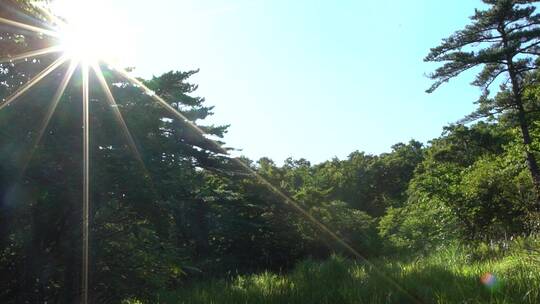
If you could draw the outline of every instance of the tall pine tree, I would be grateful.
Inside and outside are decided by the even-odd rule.
[[[514,116],[519,125],[526,154],[526,160],[538,195],[540,198],[540,170],[531,146],[530,124],[524,104],[523,94],[527,74],[537,69],[537,60],[540,53],[540,16],[536,11],[534,4],[540,1],[522,0],[482,0],[489,7],[484,10],[476,10],[475,14],[471,17],[472,23],[443,40],[440,46],[431,49],[424,61],[445,63],[429,76],[436,82],[426,91],[431,93],[444,83],[468,70],[479,66],[483,68],[472,84],[483,89],[483,94],[478,103],[480,108],[469,117],[473,119],[493,115],[499,113],[506,113]],[[505,93],[496,98],[489,98],[489,87],[501,77],[506,77],[500,89]]]

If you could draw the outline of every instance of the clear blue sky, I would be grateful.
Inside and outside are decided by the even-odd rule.
[[[461,118],[473,110],[479,91],[469,85],[473,78],[472,73],[454,80],[432,95],[424,92],[431,82],[424,76],[436,66],[422,62],[424,56],[445,37],[464,26],[481,1],[387,0],[372,1],[264,0],[255,1],[195,0],[188,1],[168,0],[139,1],[117,0],[114,5],[119,5],[129,21],[136,29],[136,75],[147,77],[171,70],[201,69],[200,74],[192,79],[201,87],[197,94],[206,98],[208,104],[216,107],[211,123],[232,124],[226,139],[228,145],[242,150],[242,154],[254,159],[264,156],[270,157],[279,163],[289,156],[319,162],[336,156],[342,159],[355,150],[377,153],[389,151],[391,145],[415,139],[425,142],[441,134],[442,127]]]

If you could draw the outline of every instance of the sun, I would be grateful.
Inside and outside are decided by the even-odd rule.
[[[122,18],[122,14],[115,12],[110,1],[98,0],[55,0],[50,5],[50,10],[53,15],[58,16],[56,19],[57,26],[56,31],[59,37],[59,46],[67,57],[72,60],[87,64],[94,64],[100,61],[128,64],[126,61],[131,61],[133,56],[132,37],[128,23]]]

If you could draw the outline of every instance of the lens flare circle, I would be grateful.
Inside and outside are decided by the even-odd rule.
[[[498,283],[498,281],[497,277],[493,274],[488,272],[488,273],[483,274],[480,279],[481,283],[489,289],[493,289],[497,287]]]

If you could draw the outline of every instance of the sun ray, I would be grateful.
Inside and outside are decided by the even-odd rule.
[[[57,52],[61,52],[63,50],[58,46],[52,46],[54,47],[49,47],[33,51],[26,52],[12,57],[8,57],[0,59],[0,63],[13,62],[32,57],[36,57]]]
[[[103,90],[106,96],[108,102],[111,108],[116,119],[120,126],[125,137],[132,152],[139,162],[144,170],[146,175],[148,173],[145,165],[134,140],[122,115],[119,109],[115,99],[105,78],[103,75],[102,71],[98,64],[93,64],[92,67]]]
[[[131,151],[134,156],[137,160],[146,178],[151,191],[155,198],[159,198],[160,196],[157,190],[152,177],[139,151],[131,133],[119,109],[115,99],[107,83],[99,64],[95,63],[92,66],[105,94],[110,105],[112,109],[116,119],[120,126],[127,141]]]
[[[32,6],[37,9],[49,19],[49,22],[51,22],[51,24],[55,24],[56,26],[60,25],[64,25],[67,23],[66,22],[51,12],[50,9],[47,8],[46,5],[39,5],[39,3],[36,3]]]
[[[89,269],[89,211],[90,197],[89,193],[90,181],[89,171],[90,167],[89,148],[89,130],[90,126],[89,115],[89,69],[88,64],[84,63],[82,65],[82,75],[83,83],[82,87],[83,103],[83,232],[83,239],[82,268],[82,303],[86,304],[88,303]]]
[[[31,88],[61,65],[68,60],[66,57],[62,56],[55,61],[45,69],[39,73],[30,80],[27,83],[17,90],[0,105],[0,111],[4,109],[4,108],[8,106],[19,97],[25,93]]]
[[[404,288],[396,281],[379,269],[358,251],[347,242],[335,233],[324,224],[318,220],[301,206],[298,202],[288,196],[249,166],[237,158],[230,157],[230,159],[253,176],[281,199],[286,204],[290,205],[309,221],[317,226],[321,230],[337,242],[357,258],[361,260],[368,265],[372,267],[377,274],[391,285],[411,299],[415,303],[422,303],[420,300]],[[151,97],[175,116],[187,124],[201,136],[206,138],[205,133],[202,129],[186,118],[183,114],[167,103],[164,99],[157,95],[139,80],[129,74],[124,69],[114,68],[118,73],[137,86],[145,93]],[[212,141],[222,154],[230,156],[227,151],[213,140],[208,139]]]
[[[49,36],[58,38],[60,34],[54,31],[34,26],[23,23],[0,17],[0,23],[2,23],[16,27],[23,29],[32,31],[40,34],[44,34]]]
[[[21,169],[19,175],[19,179],[23,177],[29,163],[33,156],[35,151],[41,140],[47,128],[60,100],[64,93],[72,77],[77,66],[78,65],[72,62],[69,67],[65,74],[63,79],[53,97],[52,102],[48,108],[46,115],[40,126],[38,134],[35,138],[33,142],[31,150],[25,158]]]
[[[422,303],[419,299],[403,287],[395,280],[390,277],[386,274],[354,248],[325,225],[303,208],[301,206],[298,202],[288,196],[272,184],[265,178],[239,159],[237,158],[231,158],[234,162],[241,166],[269,189],[273,192],[285,202],[294,208],[303,216],[336,241],[348,251],[368,265],[382,278],[389,283],[400,292],[401,292],[408,297],[415,303]]]
[[[170,112],[169,113],[173,115],[177,118],[186,123],[200,135],[206,138],[203,130],[188,119],[181,113],[162,98],[156,94],[140,81],[136,78],[128,74],[125,70],[116,68],[114,70],[116,71],[125,78],[130,81],[141,89],[145,93],[155,100],[160,105]],[[216,146],[220,149],[220,153],[227,154],[229,153],[219,145]],[[115,66],[111,64],[113,67]]]

